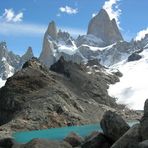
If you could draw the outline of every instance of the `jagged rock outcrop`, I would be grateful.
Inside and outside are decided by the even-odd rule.
[[[58,34],[55,22],[53,21],[51,21],[48,26],[48,27],[47,31],[46,31],[49,36],[53,39],[56,40],[57,38],[57,34]],[[45,34],[46,34],[46,33],[45,32]]]
[[[57,38],[57,31],[55,22],[51,21],[53,22],[49,23],[49,25],[47,31],[46,31],[44,36],[43,43],[42,51],[39,58],[41,62],[43,62],[45,65],[50,67],[55,61],[54,52],[54,45],[53,40],[56,40]]]
[[[28,48],[25,54],[21,57],[20,62],[19,66],[20,65],[19,67],[21,67],[25,62],[29,60],[33,57],[34,57],[34,56],[33,52],[32,47],[28,47]]]
[[[15,69],[18,65],[20,58],[19,56],[14,54],[13,52],[9,52],[7,47],[6,42],[0,42],[0,79],[5,80],[9,77],[13,75],[15,71]]]
[[[107,45],[115,43],[115,42],[123,40],[123,38],[117,26],[115,19],[111,20],[110,20],[109,16],[106,11],[107,10],[101,9],[99,13],[94,17],[91,20],[89,24],[87,34],[91,34],[94,35],[99,38],[103,40],[106,44]]]

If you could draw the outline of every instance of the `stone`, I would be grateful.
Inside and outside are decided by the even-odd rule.
[[[139,147],[137,148],[148,148],[148,140],[145,140],[139,143]]]
[[[110,111],[107,111],[103,116],[103,117],[100,123],[102,129],[105,135],[114,141],[118,140],[129,128],[129,125],[123,120],[121,116],[120,116],[114,112]]]
[[[140,60],[142,57],[142,56],[136,53],[131,54],[128,58],[128,62]]]
[[[32,140],[23,146],[20,146],[20,148],[72,148],[72,146],[65,142],[54,141],[50,141],[45,139],[34,139]]]
[[[148,132],[145,131],[148,131],[148,98],[145,102],[144,109],[144,116],[142,118],[140,124],[141,122],[140,126],[141,124],[141,132],[142,140],[147,140],[148,138]]]
[[[73,132],[71,132],[68,136],[64,138],[64,142],[65,141],[71,145],[72,147],[76,147],[81,145],[84,140],[84,139],[75,133]]]
[[[113,144],[111,148],[138,148],[138,144],[141,140],[140,131],[140,126],[141,125],[137,124],[135,125],[128,130],[122,137]]]
[[[11,138],[4,138],[6,139],[1,139],[0,142],[0,147],[5,148],[12,148],[13,145],[16,144],[15,140]]]
[[[81,147],[84,148],[110,148],[113,143],[113,141],[107,137],[102,133],[100,133],[96,135],[91,137],[91,138],[87,140],[83,143]]]
[[[99,13],[94,17],[91,20],[89,24],[87,34],[91,34],[94,35],[99,38],[103,40],[107,45],[115,43],[115,42],[123,40],[123,38],[117,26],[115,19],[111,20],[110,19],[108,13],[105,11],[107,10],[101,9]]]

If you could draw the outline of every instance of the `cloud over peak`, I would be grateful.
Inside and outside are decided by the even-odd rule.
[[[142,30],[141,31],[137,33],[137,35],[134,40],[137,41],[138,41],[144,38],[147,33],[148,35],[148,26],[146,29]]]
[[[68,6],[63,6],[65,7],[60,7],[59,10],[64,13],[66,13],[70,15],[73,14],[77,14],[78,13],[78,9],[77,8],[73,8]]]
[[[119,25],[120,23],[119,18],[121,14],[121,8],[120,10],[117,3],[121,1],[122,0],[109,0],[105,1],[105,2],[103,6],[103,9],[105,9],[109,15],[110,19],[112,20],[114,17],[116,21],[119,28],[120,28]]]
[[[20,12],[16,14],[13,9],[5,9],[3,15],[2,13],[2,17],[1,15],[0,17],[3,22],[12,22],[10,23],[15,22],[21,22],[23,18],[23,12]]]

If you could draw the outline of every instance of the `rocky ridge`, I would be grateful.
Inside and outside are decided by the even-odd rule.
[[[127,109],[123,106],[117,105],[114,98],[109,97],[107,92],[108,84],[117,82],[119,79],[115,74],[107,72],[104,67],[99,64],[95,66],[90,65],[98,62],[92,61],[86,65],[81,65],[71,62],[66,62],[62,56],[59,61],[51,66],[51,70],[50,70],[35,58],[26,62],[23,66],[22,70],[15,73],[12,77],[8,79],[5,86],[0,89],[0,113],[1,135],[6,136],[11,135],[11,131],[31,130],[65,126],[99,122],[103,114],[107,110],[112,110],[117,111],[123,116],[128,119],[134,116],[137,118],[138,114]]]

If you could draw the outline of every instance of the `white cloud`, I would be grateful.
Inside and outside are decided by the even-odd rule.
[[[138,41],[144,38],[147,33],[148,35],[148,28],[147,28],[143,30],[142,30],[136,34],[138,35],[135,37],[135,41]]]
[[[71,14],[77,14],[78,13],[78,9],[76,8],[74,8],[67,6],[63,7],[60,7],[59,10],[64,13]]]
[[[119,28],[121,27],[119,27],[120,23],[119,18],[121,14],[121,8],[120,10],[117,4],[117,3],[121,1],[119,0],[109,0],[105,1],[105,2],[103,6],[103,10],[104,8],[108,13],[111,20],[112,20],[114,17],[116,21]]]
[[[37,36],[43,36],[48,26],[39,24],[32,24],[18,23],[20,24],[16,23],[12,23],[2,22],[4,23],[0,23],[0,35],[11,36],[34,36],[32,37]],[[75,37],[79,35],[83,35],[87,33],[84,30],[75,28],[63,27],[57,27],[64,31],[66,31],[70,33],[71,35]]]
[[[92,17],[94,17],[98,14],[96,13],[94,13],[93,12]]]
[[[44,25],[28,24],[21,23],[17,24],[19,23],[13,23],[4,22],[0,23],[0,33],[1,35],[16,36],[23,36],[21,35],[25,36],[23,35],[28,36],[38,36],[43,35],[47,28],[48,27]]]
[[[1,20],[1,21],[6,22],[21,22],[23,18],[23,12],[20,12],[16,14],[13,10],[14,9],[5,9],[5,11],[1,17],[0,16]]]

